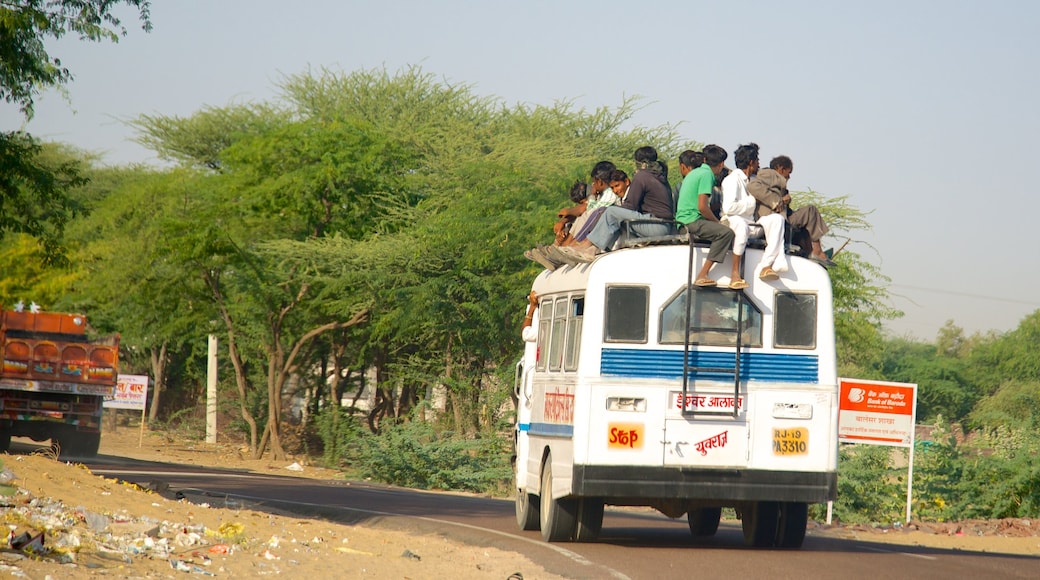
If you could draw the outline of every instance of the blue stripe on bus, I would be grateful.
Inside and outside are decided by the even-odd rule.
[[[658,350],[603,348],[602,352],[600,373],[605,376],[640,378],[682,379],[683,352],[674,350]],[[792,382],[819,383],[818,356],[773,353],[745,352],[741,356],[741,380],[749,380],[769,382]],[[691,371],[691,379],[732,381],[735,364],[734,352],[715,352],[690,350],[689,367],[706,367],[732,369],[728,373]]]
[[[529,435],[540,436],[548,436],[572,438],[574,430],[573,425],[554,424],[544,423],[531,423],[528,429]]]

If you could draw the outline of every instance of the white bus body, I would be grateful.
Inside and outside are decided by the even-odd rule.
[[[683,335],[691,245],[679,244],[623,249],[601,255],[591,263],[543,271],[532,285],[540,300],[522,362],[518,363],[515,389],[518,400],[515,471],[517,520],[522,529],[540,529],[546,541],[587,541],[599,534],[605,505],[650,506],[673,518],[686,515],[695,535],[714,535],[722,507],[734,507],[742,521],[746,544],[755,546],[800,547],[805,534],[807,504],[834,500],[836,492],[838,390],[830,278],[822,266],[797,256],[787,256],[791,268],[776,281],[763,282],[750,274],[762,251],[747,249],[748,289],[729,290],[724,276],[717,288],[692,288],[689,339]],[[694,268],[699,270],[708,248],[693,245]],[[712,272],[729,272],[728,260]]]

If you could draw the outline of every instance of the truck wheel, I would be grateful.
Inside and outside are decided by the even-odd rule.
[[[517,487],[516,490],[515,507],[517,523],[521,530],[528,531],[538,529],[539,523],[539,496],[529,493]]]
[[[765,501],[754,502],[742,511],[742,527],[745,545],[758,548],[774,546],[777,537],[780,509],[778,502]]]
[[[688,521],[691,533],[696,537],[710,537],[716,534],[721,518],[721,507],[710,507],[706,508],[694,509],[688,511]]]
[[[542,469],[539,519],[542,538],[548,542],[571,541],[574,535],[576,526],[577,501],[573,499],[553,499],[552,494],[552,457],[548,455]]]
[[[79,432],[72,431],[56,438],[55,441],[59,448],[59,457],[94,458],[99,451],[101,432]]]
[[[577,508],[576,527],[574,537],[575,542],[588,542],[593,541],[599,536],[602,526],[604,511],[604,500],[600,498],[584,497],[577,500]]]
[[[780,506],[778,533],[776,544],[778,548],[796,549],[801,547],[806,533],[808,504],[804,502],[784,502]]]

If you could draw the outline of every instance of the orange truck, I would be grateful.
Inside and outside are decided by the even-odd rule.
[[[97,454],[100,442],[100,430],[104,399],[114,396],[118,373],[119,335],[89,337],[86,317],[80,314],[4,311],[0,312],[0,452],[9,449],[12,436],[28,437],[36,441],[52,440],[62,455],[92,457]]]

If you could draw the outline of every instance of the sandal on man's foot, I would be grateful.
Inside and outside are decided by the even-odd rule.
[[[694,285],[698,287],[713,287],[717,285],[716,281],[709,278],[702,278],[695,281]]]
[[[774,269],[770,268],[764,268],[759,275],[759,278],[764,281],[771,281],[779,279],[779,275]]]
[[[743,279],[738,278],[733,280],[729,284],[729,289],[734,290],[739,290],[747,288],[749,285],[747,281]]]

